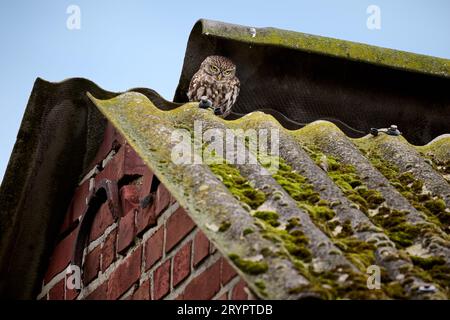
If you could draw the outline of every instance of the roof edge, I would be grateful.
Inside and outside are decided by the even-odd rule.
[[[225,23],[217,21],[204,19],[199,19],[192,30],[194,31],[200,24],[201,34],[214,37],[224,38],[256,45],[260,45],[279,46],[296,50],[341,58],[408,71],[434,75],[446,78],[450,78],[450,60],[448,59],[413,53],[344,40],[292,31],[285,30],[274,28],[255,28],[241,25]]]

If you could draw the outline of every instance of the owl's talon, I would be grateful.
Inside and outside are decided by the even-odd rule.
[[[220,108],[215,108],[214,110],[214,114],[217,115],[223,115],[223,113]]]
[[[212,106],[212,101],[205,96],[202,96],[200,101],[199,104],[199,108],[206,109],[211,108]]]

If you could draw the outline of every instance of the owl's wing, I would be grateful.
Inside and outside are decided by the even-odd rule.
[[[236,101],[240,91],[240,84],[239,80],[236,78],[230,82],[230,89],[225,96],[225,98],[221,105],[219,106],[223,114],[222,117],[227,117],[230,113],[232,108]]]
[[[239,95],[240,91],[240,82],[238,78],[235,78],[235,84],[233,86],[233,91],[231,99],[231,103],[230,110],[235,103]]]
[[[202,78],[199,70],[197,73],[195,73],[191,80],[189,88],[187,94],[189,101],[193,102],[194,101],[199,101],[202,95],[203,97],[205,89],[202,83]]]

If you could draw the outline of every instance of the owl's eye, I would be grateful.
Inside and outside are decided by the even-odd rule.
[[[219,71],[219,69],[215,66],[211,65],[213,66],[210,66],[210,68],[211,72],[216,73],[220,72]]]
[[[232,71],[233,70],[226,70],[225,72],[224,70],[224,75],[227,76],[231,75]]]

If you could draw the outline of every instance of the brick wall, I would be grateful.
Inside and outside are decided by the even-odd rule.
[[[148,169],[134,151],[113,128],[109,126],[92,169],[82,181],[75,192],[61,228],[60,237],[55,246],[37,298],[51,300],[66,299],[248,299],[253,297],[235,271],[214,247],[170,194],[167,190]],[[70,289],[66,281],[70,275],[66,271],[72,259],[77,240],[83,236],[82,227],[89,223],[88,232],[82,245],[82,290]],[[96,208],[93,204],[94,195],[105,180],[117,187],[117,197],[110,197]],[[93,217],[91,223],[86,216],[89,209]],[[150,201],[146,196],[153,194]]]

